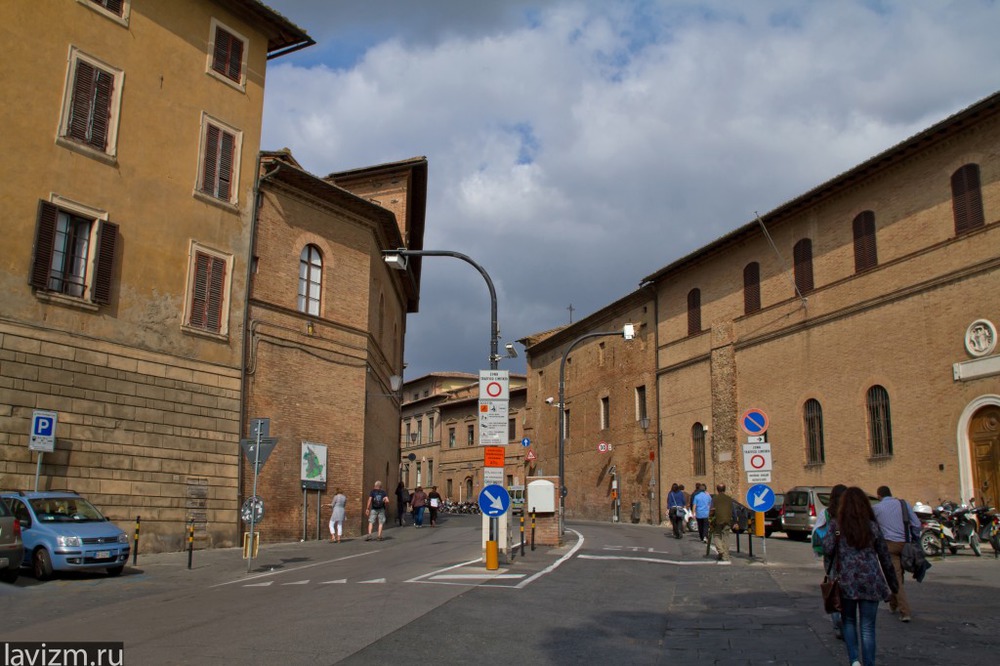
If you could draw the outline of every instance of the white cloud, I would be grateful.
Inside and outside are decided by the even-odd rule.
[[[263,147],[289,147],[307,169],[319,174],[425,154],[430,160],[426,247],[461,251],[481,263],[500,286],[500,320],[507,340],[567,322],[571,302],[576,320],[633,290],[640,279],[682,255],[794,197],[997,89],[999,8],[987,0],[945,3],[891,0],[826,3],[770,2],[493,2],[384,0],[353,4],[297,0],[272,0],[268,3],[317,37],[319,45],[269,64]],[[409,318],[408,376],[446,369],[473,371],[482,366],[489,331],[468,314],[473,307],[489,312],[484,290],[464,267],[427,259],[420,313]]]

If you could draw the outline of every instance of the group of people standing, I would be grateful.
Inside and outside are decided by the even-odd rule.
[[[396,521],[399,526],[406,525],[405,516],[408,512],[412,517],[414,527],[423,527],[425,513],[429,511],[429,523],[432,527],[437,525],[439,509],[442,503],[442,498],[433,485],[427,493],[419,484],[411,494],[401,481],[395,490],[397,505]],[[375,481],[373,490],[369,492],[365,508],[368,525],[366,540],[383,540],[383,529],[387,521],[390,501],[388,494],[382,487],[381,481]],[[345,518],[347,498],[338,487],[331,502],[332,511],[329,523],[330,542],[341,543]],[[373,534],[377,525],[377,532]]]
[[[739,526],[735,523],[734,501],[726,492],[726,483],[716,484],[716,495],[710,495],[705,484],[697,483],[694,492],[688,497],[684,490],[684,486],[673,483],[667,498],[667,508],[673,531],[674,537],[680,539],[684,528],[684,509],[691,511],[696,519],[699,539],[706,544],[710,535],[718,553],[717,558],[722,561],[730,561],[728,534]]]
[[[909,502],[893,497],[889,487],[884,485],[877,489],[878,502],[873,506],[867,494],[860,488],[840,484],[833,487],[827,508],[817,519],[813,534],[814,548],[823,555],[824,569],[830,578],[837,580],[840,588],[841,612],[831,614],[836,636],[844,639],[851,666],[875,665],[877,609],[882,601],[888,602],[890,611],[905,623],[911,622],[911,609],[904,587],[904,573],[900,556],[907,541],[919,539],[920,521]]]

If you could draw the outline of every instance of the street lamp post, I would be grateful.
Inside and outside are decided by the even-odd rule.
[[[491,302],[490,352],[489,359],[491,370],[497,370],[500,357],[498,351],[499,328],[497,318],[497,299],[494,285],[488,273],[476,262],[466,255],[457,252],[444,250],[411,250],[403,248],[382,251],[386,263],[398,270],[405,270],[407,262],[405,258],[411,256],[446,256],[460,259],[470,264],[482,275],[486,282],[489,290]]]
[[[622,335],[626,341],[634,338],[635,333],[634,324],[625,324],[622,330],[616,331],[602,331],[585,334],[572,341],[567,347],[563,353],[560,366],[559,387],[559,398],[558,405],[559,409],[558,428],[558,468],[560,487],[560,498],[559,503],[560,509],[559,524],[560,534],[564,533],[565,498],[568,492],[565,482],[565,430],[564,426],[565,412],[565,366],[570,351],[578,344],[590,338],[597,337]]]

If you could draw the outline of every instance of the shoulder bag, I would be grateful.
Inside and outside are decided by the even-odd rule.
[[[828,613],[841,612],[842,608],[840,594],[839,577],[831,577],[831,570],[836,566],[839,575],[839,561],[838,557],[839,543],[839,532],[836,532],[835,545],[829,566],[826,571],[823,581],[820,586],[824,605],[824,610]]]

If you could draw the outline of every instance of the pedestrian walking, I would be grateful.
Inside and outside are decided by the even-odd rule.
[[[422,487],[418,484],[414,492],[411,497],[411,502],[414,524],[417,528],[422,527],[423,523],[423,517],[427,501],[427,496]]]
[[[431,490],[428,494],[429,522],[432,527],[437,525],[437,521],[438,511],[442,500],[441,496],[437,491],[437,487],[432,485]]]
[[[836,517],[832,519],[823,541],[824,551],[830,555],[832,565],[828,574],[839,582],[843,627],[843,636],[851,666],[874,666],[876,651],[876,622],[879,602],[889,599],[892,593],[899,589],[888,548],[880,530],[866,493],[858,487],[849,487],[841,496]]]
[[[730,561],[728,534],[738,528],[734,515],[734,503],[732,497],[726,493],[726,484],[720,483],[716,485],[717,493],[711,497],[710,522],[713,542],[716,547],[718,560],[726,562]]]
[[[401,480],[400,480],[395,491],[397,502],[397,522],[399,526],[405,526],[405,515],[408,510],[408,505],[410,501],[410,493]]]
[[[331,502],[332,510],[329,526],[330,530],[330,538],[331,542],[341,543],[343,531],[343,527],[345,520],[346,505],[347,497],[342,494],[341,490],[337,488]]]
[[[381,481],[375,481],[373,490],[369,494],[366,509],[366,514],[368,518],[368,532],[366,537],[366,541],[370,541],[372,537],[373,528],[376,522],[378,523],[377,537],[380,542],[384,539],[382,535],[386,519],[386,508],[388,501],[388,494],[382,488]]]
[[[829,554],[825,553],[822,541],[827,532],[831,519],[836,516],[840,499],[847,487],[843,484],[836,484],[831,491],[827,507],[817,518],[812,532],[811,539],[814,552],[823,557],[824,571],[830,570],[831,563]],[[842,618],[840,612],[834,612],[830,614],[834,629],[835,637],[839,639],[843,637],[842,630]]]
[[[682,538],[683,515],[683,511],[686,504],[683,492],[678,484],[673,483],[667,497],[667,511],[673,530],[673,534],[676,539]]]
[[[697,521],[699,538],[702,542],[707,543],[709,520],[711,508],[711,497],[703,484],[698,483],[691,499],[691,508]]]
[[[877,489],[877,494],[880,500],[874,507],[874,513],[878,524],[886,541],[898,583],[898,592],[889,600],[890,612],[894,613],[898,611],[901,622],[911,622],[911,608],[904,587],[904,575],[900,555],[906,542],[912,540],[919,541],[921,523],[912,508],[906,501],[892,496],[890,488],[884,484]],[[906,529],[905,523],[909,523],[909,534]]]

